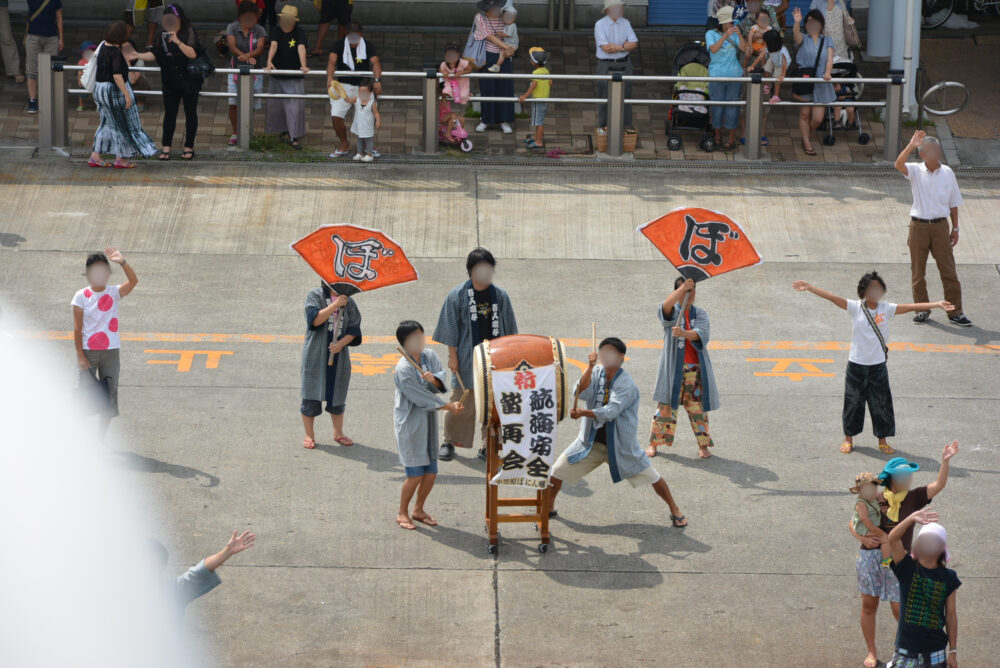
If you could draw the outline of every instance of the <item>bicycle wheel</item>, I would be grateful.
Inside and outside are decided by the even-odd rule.
[[[954,10],[954,0],[922,0],[922,27],[925,29],[933,29],[942,26],[950,17]]]
[[[942,81],[934,85],[925,92],[921,98],[920,104],[927,113],[939,116],[948,116],[958,113],[967,107],[971,99],[971,93],[967,87],[959,82],[949,81]]]

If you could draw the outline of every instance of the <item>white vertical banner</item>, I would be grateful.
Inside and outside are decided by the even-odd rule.
[[[500,422],[500,437],[499,470],[490,483],[497,485],[508,485],[542,489],[547,487],[553,462],[556,439],[557,407],[555,364],[541,367],[492,372],[493,395]]]

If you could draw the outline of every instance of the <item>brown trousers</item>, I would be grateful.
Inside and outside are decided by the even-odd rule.
[[[944,298],[955,306],[955,310],[947,314],[950,318],[963,313],[960,283],[958,279],[954,257],[950,239],[950,225],[947,220],[934,223],[915,222],[911,220],[908,239],[911,263],[911,278],[913,299],[915,303],[929,302],[925,273],[927,265],[928,252],[933,256],[938,268],[944,292]]]

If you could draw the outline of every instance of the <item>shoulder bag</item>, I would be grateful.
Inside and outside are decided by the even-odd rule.
[[[471,62],[477,70],[485,65],[486,59],[486,54],[485,39],[479,41],[475,37],[475,31],[476,27],[474,18],[473,24],[469,34],[467,40],[463,53],[463,58]],[[478,13],[475,18],[478,18]]]
[[[812,78],[816,77],[819,63],[824,50],[826,47],[826,37],[822,36],[819,43],[815,60],[812,67],[803,67],[796,61],[790,70],[788,76],[792,78]],[[792,86],[793,93],[797,95],[812,95],[815,83],[793,83]],[[807,34],[803,39],[811,39]]]
[[[98,57],[104,42],[102,41],[95,50],[93,55],[84,67],[80,79],[82,87],[90,93],[94,92],[96,81],[96,73]]]
[[[885,358],[886,363],[887,361],[887,357],[888,349],[882,334],[865,303],[863,299],[860,302],[860,306],[868,321],[875,333],[881,345]]]
[[[850,15],[842,0],[838,0],[843,14],[843,32],[845,43],[849,48],[859,48],[861,44],[860,36],[854,20]]]

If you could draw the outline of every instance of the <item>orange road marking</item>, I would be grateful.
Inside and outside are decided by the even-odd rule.
[[[772,369],[766,372],[754,372],[755,376],[785,377],[794,382],[801,382],[804,377],[834,377],[835,373],[827,373],[815,365],[822,363],[834,363],[833,359],[782,358],[781,358],[745,358],[749,362],[774,362]],[[805,371],[788,370],[793,362]]]
[[[222,355],[233,355],[234,351],[218,350],[144,350],[144,353],[160,355],[169,354],[176,354],[179,358],[172,360],[147,360],[147,364],[175,364],[177,367],[177,372],[184,373],[189,372],[191,368],[196,355],[206,355],[205,369],[217,369]]]

